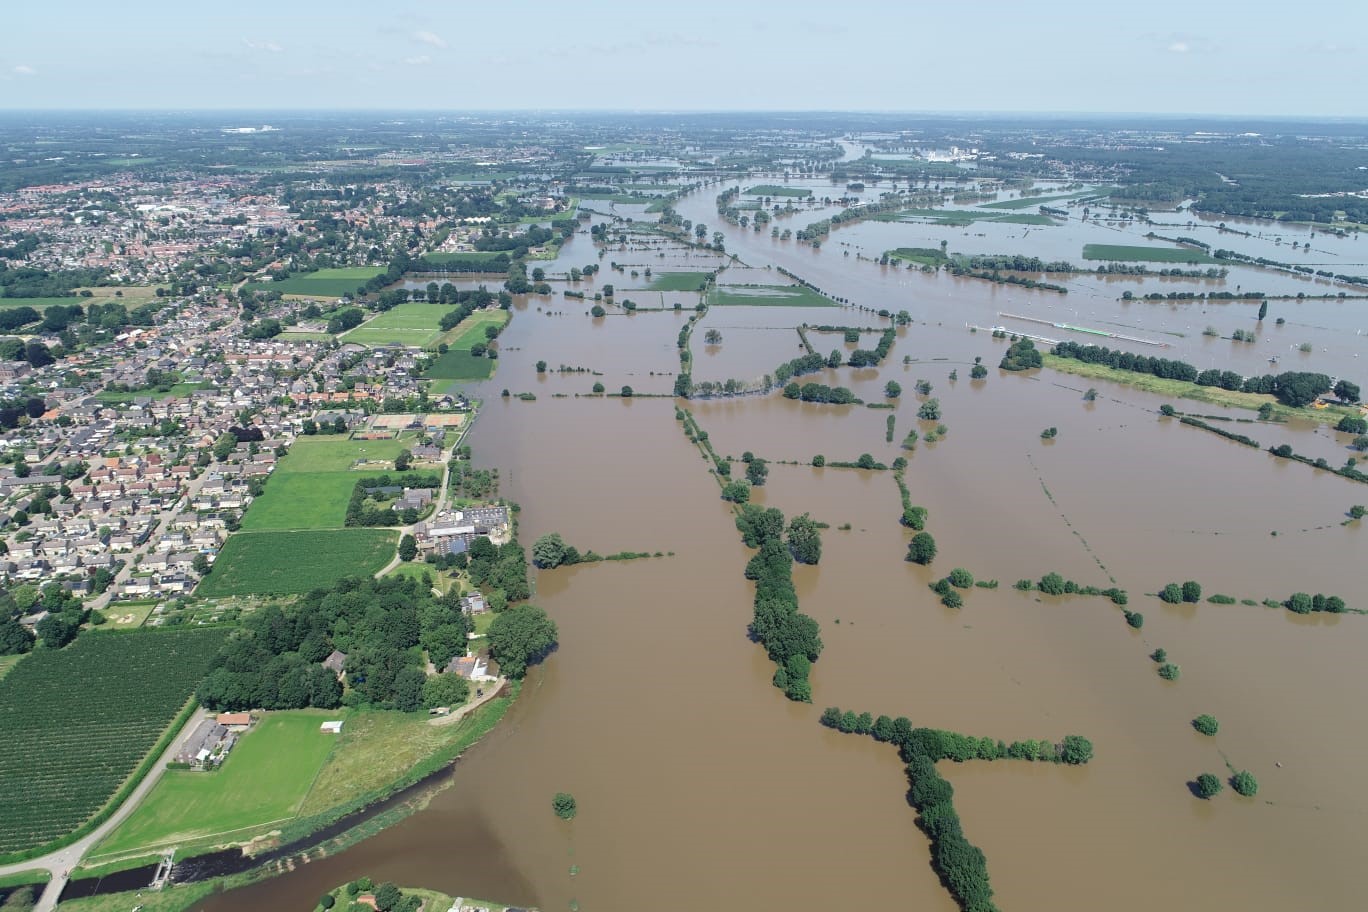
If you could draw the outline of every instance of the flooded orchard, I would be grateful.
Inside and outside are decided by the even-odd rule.
[[[520,503],[523,543],[553,530],[580,549],[674,552],[658,558],[538,572],[536,599],[560,625],[560,648],[531,676],[506,720],[452,769],[450,786],[412,818],[344,852],[195,907],[307,909],[333,885],[360,875],[550,909],[859,908],[955,909],[933,871],[894,748],[818,726],[822,706],[907,716],[916,724],[1002,739],[1090,737],[1097,757],[1084,768],[1004,761],[942,764],[969,840],[983,848],[1000,908],[1033,911],[1066,905],[1138,912],[1158,904],[1263,911],[1352,907],[1363,893],[1365,794],[1355,779],[1368,721],[1361,694],[1368,629],[1359,614],[1298,616],[1259,604],[1297,591],[1337,593],[1361,609],[1362,528],[1341,522],[1368,487],[1157,417],[1160,397],[1046,370],[1014,375],[997,369],[1006,342],[965,327],[1004,324],[1001,311],[1152,335],[1171,344],[1156,355],[1256,374],[1288,338],[1314,343],[1303,368],[1358,379],[1365,301],[1273,301],[1259,342],[1246,348],[1201,335],[1204,324],[1253,326],[1254,302],[1122,302],[1121,293],[1168,286],[1077,275],[1065,296],[874,263],[885,248],[918,247],[1075,259],[1085,242],[1146,244],[1143,226],[1070,221],[1055,227],[870,222],[835,230],[820,250],[723,224],[712,206],[719,184],[680,200],[681,215],[720,231],[741,262],[718,275],[717,284],[786,284],[780,266],[836,297],[911,316],[879,368],[835,368],[809,377],[878,404],[890,379],[903,386],[892,410],[795,402],[774,393],[686,403],[719,455],[771,459],[770,479],[753,500],[826,523],[821,564],[794,568],[802,610],[819,620],[826,648],[812,672],[814,705],[791,704],[769,683],[774,667],[746,635],[754,586],[742,576],[748,553],[705,460],[675,421],[676,399],[589,397],[591,384],[668,395],[679,370],[676,340],[699,295],[659,291],[607,268],[708,272],[727,261],[648,238],[609,245],[587,299],[520,297],[471,440],[478,462],[501,469],[504,495]],[[890,321],[851,307],[712,306],[693,333],[694,380],[757,379],[802,353],[799,324],[886,327]],[[883,464],[907,456],[906,483],[941,548],[933,569],[904,562],[909,535],[892,471],[810,467],[813,455],[849,462],[866,452]],[[1262,423],[1229,427],[1340,465],[1349,439],[1326,428]],[[1016,592],[1011,584],[1052,572],[1097,587],[1121,586],[1147,622],[1136,631],[1107,598]],[[1244,770],[1259,778],[1258,796],[1198,801],[1186,786],[1198,773]],[[968,590],[963,609],[946,609],[927,585],[958,565],[1000,588]],[[1317,283],[1237,265],[1220,284],[1294,295]],[[1152,595],[1169,582],[1190,579],[1237,602],[1165,605]],[[586,236],[575,238],[546,272],[600,261]],[[1356,242],[1316,235],[1310,253],[1352,263]],[[574,792],[581,812],[569,825],[550,813],[555,791]],[[1183,671],[1178,682],[1161,681],[1148,654],[1161,646]],[[621,290],[602,318],[588,315],[594,290],[612,282]],[[850,351],[840,334],[809,333],[817,352]],[[1221,719],[1217,738],[1198,735],[1189,722],[1203,712]],[[903,451],[904,435],[947,427],[940,440]],[[1253,414],[1176,401],[1178,408],[1234,418]],[[840,208],[815,206],[787,222],[797,228]],[[927,397],[941,402],[940,422],[916,418]],[[983,381],[968,377],[976,357],[990,368]],[[790,181],[825,196],[830,182]],[[1229,247],[1261,251],[1249,237],[1232,238]],[[1279,224],[1283,239],[1308,240]]]

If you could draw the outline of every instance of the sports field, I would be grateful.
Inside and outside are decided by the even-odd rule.
[[[300,710],[269,713],[245,733],[217,772],[169,770],[134,813],[96,848],[87,861],[113,860],[113,856],[153,852],[174,846],[246,840],[295,816],[339,738],[319,731],[322,721],[346,718],[347,709],[333,710]]]
[[[345,342],[376,346],[395,344],[418,347],[427,347],[434,343],[440,333],[439,320],[451,308],[428,303],[411,302],[402,304],[380,314],[343,335],[341,339]]]
[[[251,283],[246,286],[249,290],[272,291],[289,294],[332,298],[355,294],[358,288],[371,278],[385,272],[377,267],[346,267],[342,268],[321,269],[314,272],[293,276],[283,281],[271,281]]]
[[[390,530],[369,528],[322,531],[281,531],[239,532],[230,536],[217,558],[211,573],[202,579],[194,594],[200,597],[219,597],[248,595],[301,594],[317,587],[328,587],[344,576],[369,575],[379,571],[394,556],[398,533]]]

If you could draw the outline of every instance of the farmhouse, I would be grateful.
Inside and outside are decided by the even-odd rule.
[[[183,742],[175,758],[176,762],[186,764],[195,769],[205,770],[211,769],[221,763],[236,742],[236,735],[232,734],[227,727],[211,719],[204,719]]]

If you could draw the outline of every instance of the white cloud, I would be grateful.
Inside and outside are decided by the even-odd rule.
[[[1190,50],[1190,46],[1185,42],[1181,41],[1177,41],[1170,44],[1167,49],[1170,53],[1188,53]]]
[[[255,41],[244,38],[243,42],[245,46],[252,50],[266,51],[274,53],[279,53],[284,51],[284,47],[273,41]]]
[[[431,57],[427,55],[420,55],[412,57],[405,58],[404,63],[411,66],[423,66],[431,63]]]
[[[447,42],[440,36],[433,32],[424,30],[417,30],[412,35],[413,39],[420,43],[425,44],[441,49],[446,49],[448,46]]]
[[[37,75],[37,70],[30,66],[22,64],[13,67],[12,72],[19,76],[29,77]]]

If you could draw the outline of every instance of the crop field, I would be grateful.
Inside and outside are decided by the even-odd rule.
[[[375,346],[393,344],[420,347],[426,347],[433,343],[440,332],[439,321],[450,308],[428,303],[411,302],[399,305],[379,315],[344,334],[341,338],[344,342]]]
[[[426,369],[423,376],[432,379],[459,380],[481,380],[489,378],[497,361],[484,357],[477,357],[470,354],[468,350],[452,348],[440,356]]]
[[[383,529],[344,529],[329,531],[281,531],[237,532],[230,537],[217,557],[212,572],[202,579],[195,592],[198,597],[216,597],[275,594],[302,594],[314,588],[330,586],[343,576],[372,574],[378,571],[393,557],[397,539],[396,533]]]
[[[744,191],[744,195],[760,196],[805,198],[812,195],[812,191],[807,189],[792,188],[775,185],[756,185]]]
[[[803,286],[754,285],[717,286],[710,294],[710,304],[718,306],[785,306],[808,307],[833,307],[837,305],[827,298]]]
[[[122,633],[87,632],[63,650],[34,652],[0,682],[0,855],[48,843],[76,829],[104,806],[156,744],[205,674],[228,632],[223,627]]]
[[[441,337],[440,342],[447,343],[450,349],[459,349],[468,353],[470,348],[478,342],[486,342],[485,327],[492,325],[501,327],[507,324],[510,317],[508,312],[500,309],[487,309],[474,312]]]
[[[338,297],[355,294],[356,290],[368,280],[385,271],[376,267],[347,267],[341,268],[320,269],[314,272],[291,277],[283,281],[272,281],[252,283],[246,286],[249,290],[273,291],[285,294],[324,297]]]
[[[246,841],[295,815],[339,739],[319,730],[322,721],[346,718],[347,709],[333,710],[301,710],[269,713],[242,737],[219,770],[212,773],[172,770],[164,776],[134,813],[97,847],[90,859],[150,852],[203,839],[207,844]]]
[[[677,292],[700,291],[706,283],[710,274],[705,272],[681,271],[673,271],[654,274],[646,290],[668,292]]]
[[[1087,260],[1100,260],[1130,262],[1147,262],[1193,264],[1212,264],[1220,261],[1197,250],[1178,248],[1125,245],[1091,244],[1084,245],[1082,256]]]

